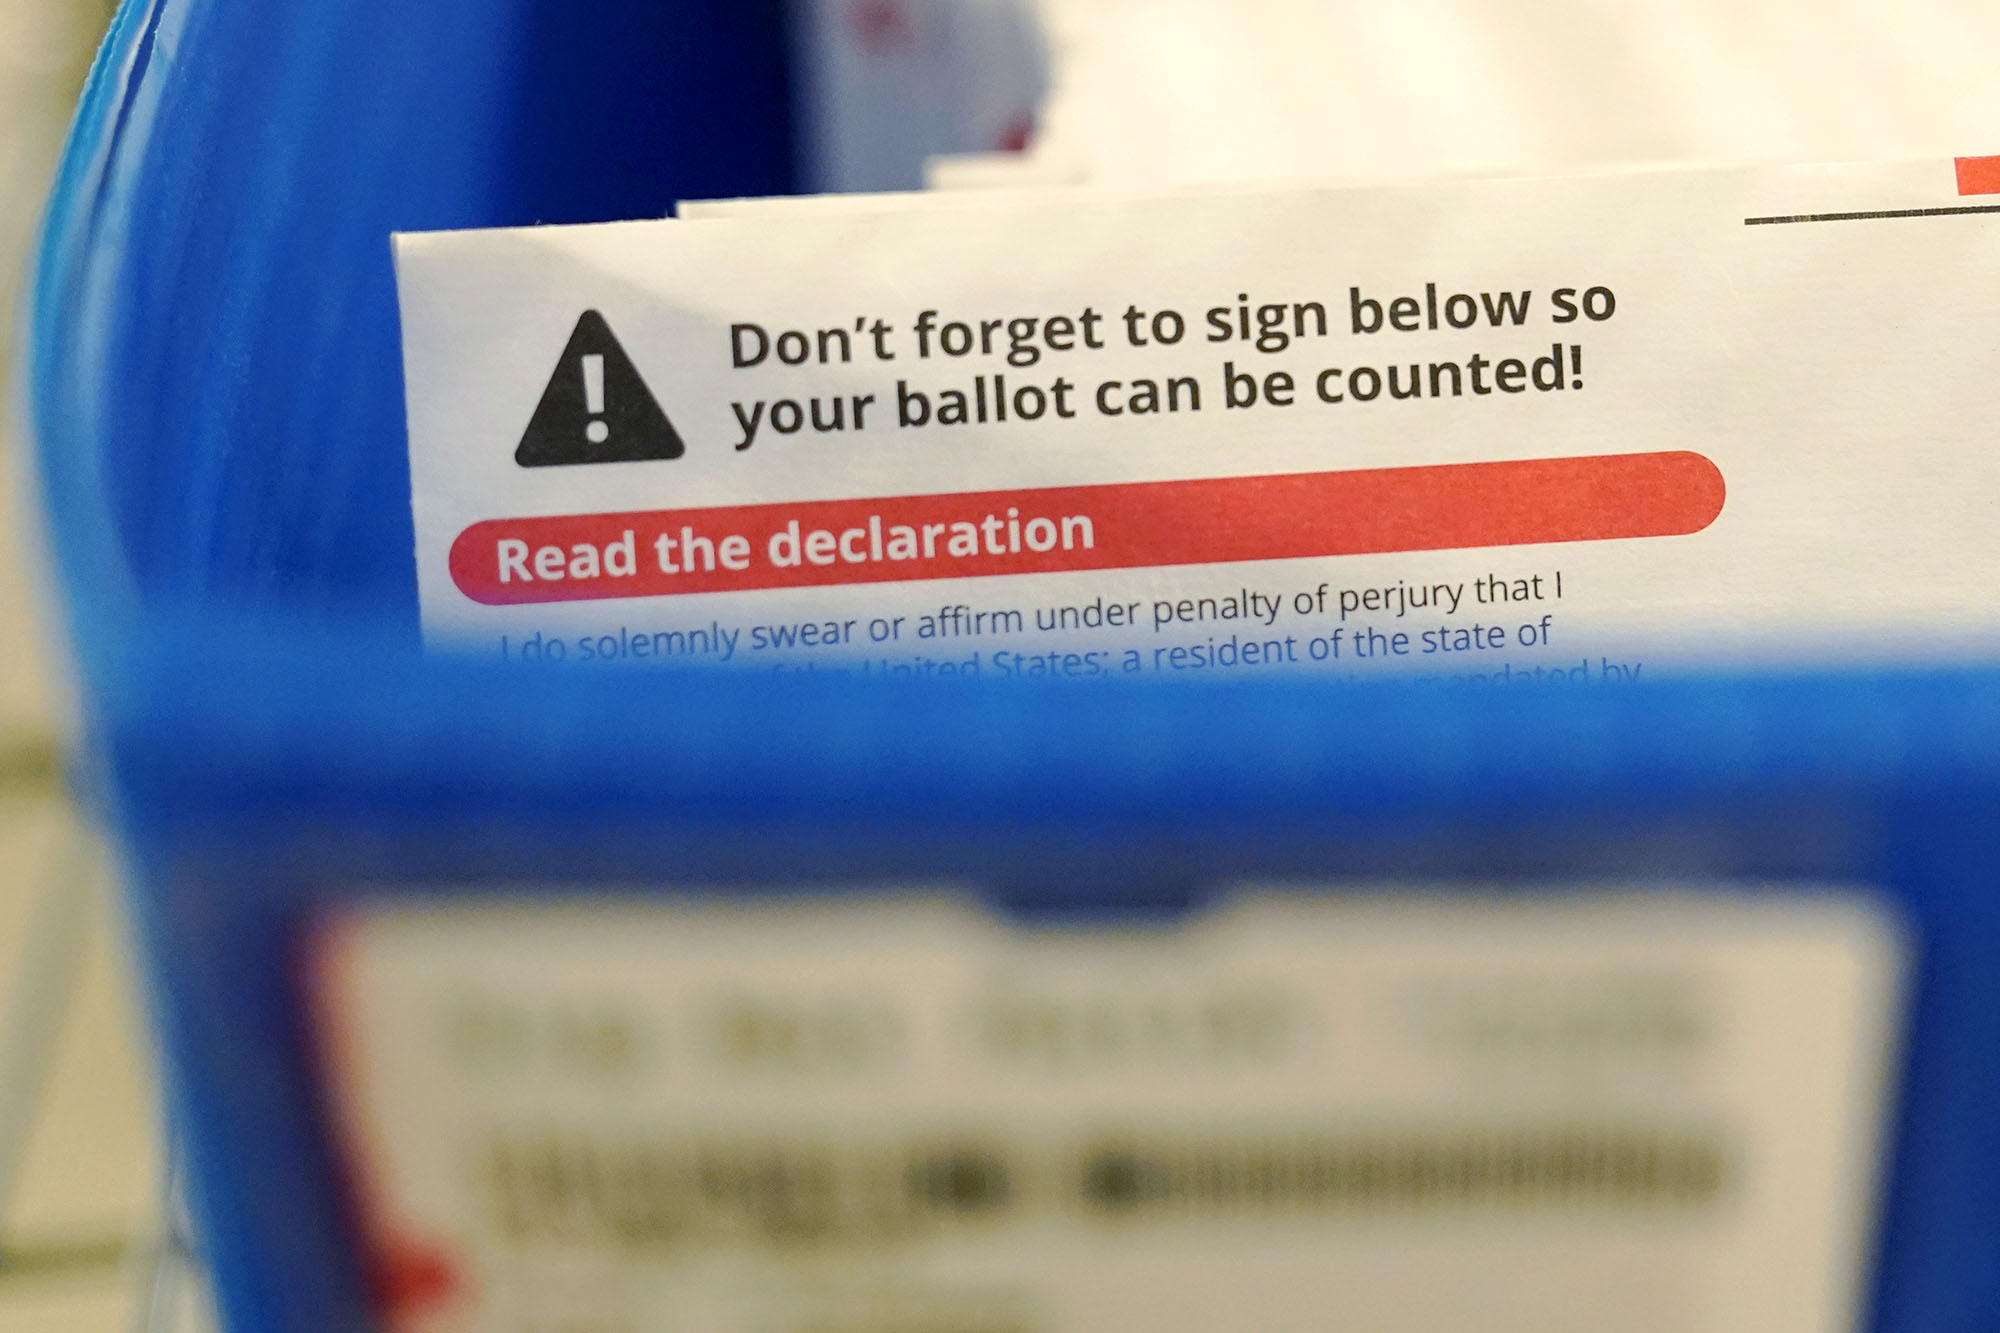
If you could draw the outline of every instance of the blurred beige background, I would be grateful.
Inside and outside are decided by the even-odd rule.
[[[150,1078],[135,1014],[132,980],[103,881],[103,857],[62,797],[56,755],[63,705],[60,672],[51,665],[35,550],[33,509],[12,372],[18,301],[48,179],[78,86],[106,17],[106,0],[0,0],[0,373],[9,409],[0,419],[0,774],[0,1329],[58,1333],[201,1328],[199,1310],[150,1313],[161,1231],[157,1201],[162,1171]]]

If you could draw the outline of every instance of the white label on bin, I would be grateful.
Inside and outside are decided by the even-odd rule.
[[[1000,198],[987,205],[399,237],[420,599],[427,639],[543,670],[658,663],[912,676],[1125,678],[1310,671],[1356,680],[1393,672],[1502,686],[1628,685],[1696,661],[1934,658],[2000,649],[2000,611],[1986,572],[2000,556],[2000,453],[1990,447],[2000,309],[2000,158],[1889,165],[1663,173],[1348,190],[1214,191],[1169,198]]]
[[[1864,1279],[1900,962],[1899,933],[1865,899],[1614,895],[1537,899],[1409,895],[1260,897],[1180,928],[1014,929],[940,899],[363,909],[329,934],[318,974],[330,1091],[387,1326],[401,1333],[861,1333],[1373,1330],[1377,1333],[1825,1333],[1854,1327]]]

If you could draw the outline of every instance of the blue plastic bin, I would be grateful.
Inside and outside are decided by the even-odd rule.
[[[313,911],[365,884],[475,894],[510,885],[754,886],[941,876],[981,884],[1007,910],[1094,915],[1181,910],[1227,879],[1304,877],[1518,882],[1724,879],[1879,885],[1903,906],[1921,948],[1872,1314],[1880,1330],[2000,1328],[2000,678],[1976,674],[1681,681],[1639,691],[1511,696],[1285,683],[1209,688],[915,690],[820,680],[616,673],[545,676],[418,654],[396,319],[387,238],[391,230],[661,215],[675,197],[781,192],[794,177],[784,23],[779,0],[643,0],[588,6],[509,0],[134,0],[123,7],[92,77],[49,215],[29,338],[32,423],[82,687],[85,752],[126,859],[194,1205],[231,1329],[367,1329],[371,1310],[309,1068],[294,965]]]

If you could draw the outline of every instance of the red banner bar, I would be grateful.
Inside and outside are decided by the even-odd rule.
[[[1958,190],[1961,196],[2000,194],[2000,156],[1959,157],[1955,161]]]
[[[1718,468],[1701,454],[1679,451],[1591,457],[604,514],[486,521],[464,530],[449,554],[452,578],[467,597],[491,605],[1214,563],[1682,535],[1706,529],[1722,511],[1726,488]]]

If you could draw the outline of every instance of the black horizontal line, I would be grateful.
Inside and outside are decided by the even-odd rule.
[[[1750,217],[1744,220],[1747,226],[1906,218],[1922,218],[1946,216],[2000,213],[2000,204],[1990,204],[1898,210],[1843,212],[1781,216]]]

